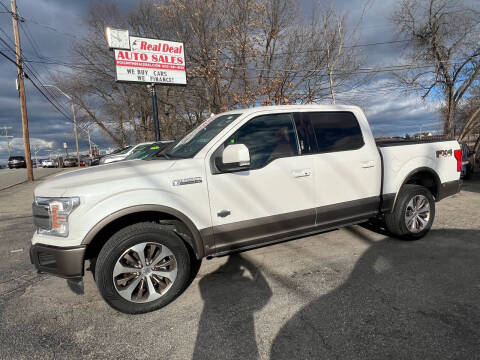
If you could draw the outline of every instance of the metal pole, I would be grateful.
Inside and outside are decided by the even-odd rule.
[[[30,142],[28,126],[28,122],[24,81],[23,61],[22,60],[20,42],[18,27],[18,15],[16,11],[16,0],[11,0],[12,22],[14,35],[17,67],[17,71],[19,90],[19,94],[21,106],[22,127],[23,131],[24,149],[28,178],[30,181],[34,181],[30,147]]]
[[[156,86],[153,82],[150,89],[152,94],[153,113],[153,117],[155,129],[155,139],[156,141],[160,141],[160,131],[158,117],[157,98],[155,87]]]
[[[74,132],[76,142],[77,162],[77,166],[80,166],[80,157],[79,153],[78,136],[76,120],[76,116],[74,106],[73,97],[67,94],[58,87],[54,85],[43,85],[46,87],[51,87],[55,88],[66,97],[71,101],[72,112],[73,116]],[[67,158],[68,156],[68,151],[67,153]]]
[[[72,100],[71,104],[73,117],[74,128],[74,132],[76,144],[77,160],[77,167],[81,166],[80,165],[80,157],[78,139],[77,127],[75,111],[73,100]]]
[[[87,132],[89,145],[89,156],[92,157],[92,146],[91,141],[89,128],[87,128]]]
[[[38,168],[38,161],[37,156],[39,149],[37,145],[34,148],[35,163],[37,168]]]
[[[5,135],[1,135],[0,138],[5,138],[7,142],[8,155],[9,157],[11,156],[10,139],[11,138],[13,138],[13,136],[9,136],[8,133],[8,129],[10,129],[13,127],[9,127],[5,126],[1,128],[5,131]]]

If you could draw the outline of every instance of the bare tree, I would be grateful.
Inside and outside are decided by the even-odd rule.
[[[399,77],[400,81],[410,89],[414,89],[422,93],[422,99],[432,94],[436,97],[439,93],[445,105],[444,133],[455,137],[455,116],[458,105],[469,92],[472,85],[478,81],[480,72],[480,44],[478,40],[480,13],[478,9],[468,7],[458,0],[403,0],[393,13],[392,20],[396,26],[399,34],[406,36],[410,40],[408,58],[411,64],[409,71]]]
[[[459,134],[458,139],[462,141],[474,142],[473,149],[476,153],[476,157],[478,158],[478,154],[480,150],[480,85],[472,87],[470,93],[470,97],[461,103],[458,108],[457,115],[457,130]]]
[[[352,38],[344,15],[339,15],[331,5],[318,17],[314,11],[309,17],[302,16],[297,0],[143,0],[129,14],[122,14],[115,5],[102,3],[94,6],[88,17],[89,35],[72,45],[72,52],[78,60],[71,77],[56,80],[73,94],[86,119],[98,125],[115,143],[121,145],[131,141],[143,141],[153,138],[151,100],[145,85],[129,85],[116,83],[113,56],[107,47],[104,37],[104,27],[109,26],[129,29],[131,34],[149,37],[182,41],[186,45],[187,87],[158,86],[157,90],[161,133],[164,138],[172,138],[182,134],[211,113],[258,104],[278,104],[319,101],[333,94],[334,89],[359,82],[355,74],[361,64],[358,48],[345,46]]]

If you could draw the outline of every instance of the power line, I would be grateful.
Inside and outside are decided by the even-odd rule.
[[[76,39],[78,39],[79,38],[75,35],[68,33],[60,31],[57,29],[49,25],[38,22],[36,20],[29,18],[22,17],[23,22],[24,21],[28,21],[34,24],[50,30],[65,36],[70,37]]]
[[[41,83],[41,80],[36,76],[34,72],[29,66],[27,63],[23,63],[25,67],[29,70],[30,70],[32,76],[40,83]],[[14,60],[9,57],[2,51],[3,52],[0,52],[1,55],[11,62],[15,64],[15,66],[18,66],[15,60]],[[33,84],[34,82],[30,77],[28,73],[25,73],[26,78],[29,79]],[[10,47],[1,37],[0,40],[1,41],[9,47]],[[47,100],[51,102],[51,101],[48,97]],[[58,108],[59,104],[54,107]],[[63,115],[66,116],[65,113],[62,112]],[[14,50],[10,48],[12,52]],[[42,93],[42,95],[44,95],[45,96],[46,95]],[[49,91],[47,90],[46,90],[47,92]]]
[[[7,56],[4,52],[0,50],[0,55],[1,55],[7,59],[7,60],[11,62],[16,66],[18,66],[15,60],[14,60]]]
[[[67,115],[50,99],[36,83],[26,72],[25,76],[32,84],[47,100],[51,105],[55,107],[55,109],[63,115],[68,120],[72,122],[73,122],[68,115]],[[1,55],[14,64],[18,67],[17,63],[12,59],[6,55],[3,51],[0,51],[0,55]]]
[[[24,78],[29,79],[34,87],[39,91],[52,106],[68,120],[73,121],[60,108],[39,86],[36,81],[45,89],[44,85],[33,67],[23,62],[23,57],[21,54],[19,30],[18,23],[24,21],[18,14],[18,10],[16,4],[16,0],[11,0],[11,11],[13,28],[15,43],[15,48],[16,62],[2,51],[1,55],[16,65],[17,71],[17,79],[19,87],[19,92],[21,107],[22,122],[25,156],[27,160],[28,179],[33,181],[34,179],[31,162],[30,147],[27,113]],[[76,140],[76,146],[78,161],[80,161],[78,144],[77,129],[75,118],[73,98],[67,96],[72,102],[72,106],[74,129]],[[21,26],[28,40],[31,44],[34,51],[39,55],[35,42],[32,36]],[[29,69],[33,77],[31,77],[24,71],[24,67]],[[3,39],[0,40],[11,50],[11,46]],[[0,0],[1,5],[8,11],[6,5]],[[8,35],[2,30],[8,40]]]
[[[39,82],[45,91],[49,93],[51,97],[52,97],[57,101],[54,96],[50,89],[45,88],[45,87],[42,82],[39,78],[39,74],[27,63],[26,64],[25,59],[26,58],[22,57],[22,62],[26,68],[30,71],[31,75]],[[70,118],[65,114],[66,110],[63,107],[63,106],[58,103],[54,105],[51,99],[47,97],[47,100],[53,104],[57,109],[60,107],[64,110],[59,112],[63,113],[62,114],[70,120]],[[15,51],[5,40],[0,37],[0,41],[4,43],[14,54],[16,52]],[[32,79],[25,73],[25,74],[29,80],[33,83],[34,83]],[[8,37],[8,35],[0,28],[4,34]],[[3,52],[2,56],[6,57],[6,56]],[[6,58],[10,60],[11,62],[12,60],[13,59]],[[16,61],[14,61],[14,62],[17,67]],[[42,95],[47,96],[43,93],[42,91]]]
[[[42,86],[42,88],[54,98],[58,106],[59,106],[65,111],[67,111],[63,106],[58,100],[58,99],[54,94],[49,88],[45,87],[43,83],[39,73],[34,66],[29,64],[25,63],[25,65],[32,73],[35,76]],[[28,30],[27,25],[23,26],[20,22],[20,27],[22,30],[37,56],[42,57],[40,53],[38,45],[33,37]],[[44,69],[48,72],[51,77],[52,75],[47,66],[42,65]]]
[[[4,2],[0,0],[0,4],[6,11],[7,12],[11,14],[12,14],[11,8],[10,10],[4,3],[2,3]]]
[[[26,25],[25,28],[21,22],[20,25],[20,26],[25,36],[32,47],[33,51],[37,54],[38,57],[42,57],[42,55],[40,55],[39,50],[38,50],[34,40],[26,29]]]
[[[2,32],[7,39],[8,40],[13,43],[13,41],[7,33],[1,28],[0,27],[0,32]],[[8,45],[6,46],[9,46],[10,49],[14,51],[14,49],[10,46]]]

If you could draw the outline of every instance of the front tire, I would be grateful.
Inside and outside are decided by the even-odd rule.
[[[418,240],[427,234],[433,223],[435,215],[435,201],[430,191],[426,188],[422,186],[411,184],[407,184],[402,187],[398,195],[393,211],[389,214],[385,214],[385,223],[388,230],[395,237],[406,240]]]
[[[168,304],[181,294],[189,284],[192,269],[189,251],[183,241],[173,231],[166,229],[158,224],[144,222],[131,225],[115,233],[107,242],[98,255],[95,266],[95,278],[101,295],[110,306],[123,313],[134,314],[144,313],[156,310]]]

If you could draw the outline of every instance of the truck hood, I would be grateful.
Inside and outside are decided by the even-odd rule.
[[[150,161],[138,160],[130,160],[76,170],[63,173],[55,176],[43,182],[35,188],[35,196],[48,197],[78,196],[87,193],[91,194],[96,193],[108,183],[114,184],[120,182],[124,184],[133,184],[138,180],[150,176],[157,177],[159,173],[168,169],[177,161],[173,160],[154,160]]]

